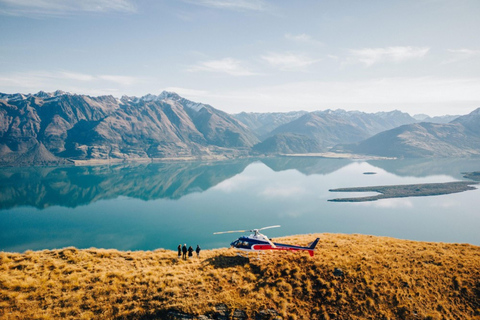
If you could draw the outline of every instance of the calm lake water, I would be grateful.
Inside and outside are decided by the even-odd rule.
[[[327,191],[333,188],[401,184],[445,182],[463,180],[461,172],[480,171],[480,160],[398,160],[358,161],[331,159],[282,157],[258,160],[245,160],[222,162],[197,162],[133,164],[75,167],[24,168],[0,168],[0,250],[18,252],[74,246],[80,248],[114,248],[122,250],[153,250],[159,248],[175,249],[179,243],[206,248],[228,247],[230,242],[242,234],[212,235],[218,231],[258,228],[277,224],[283,227],[264,231],[270,237],[314,233],[358,233],[426,241],[467,243],[480,245],[480,189],[449,195],[380,200],[375,202],[349,203],[327,202],[328,199],[351,196],[353,193],[336,193]]]

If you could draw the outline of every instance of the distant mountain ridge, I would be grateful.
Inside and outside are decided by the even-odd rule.
[[[244,112],[237,114],[233,115],[236,119],[240,121],[250,128],[257,136],[261,140],[263,140],[270,135],[270,132],[280,126],[295,120],[308,113],[309,112],[303,111],[284,112],[260,113],[248,113]]]
[[[341,152],[351,152],[361,154],[391,157],[403,157],[407,158],[426,157],[465,157],[480,156],[480,107],[467,115],[458,117],[449,123],[446,124],[425,122],[405,125],[389,130],[380,133],[363,141],[353,144],[335,146],[334,151]]]
[[[341,143],[358,142],[384,130],[388,130],[403,124],[416,122],[416,120],[407,114],[396,110],[391,112],[381,112],[372,114],[356,111],[347,111],[340,109],[336,110],[316,111],[307,113],[292,121],[279,126],[273,130],[268,134],[266,139],[254,147],[254,150],[266,153],[308,153],[325,152],[334,146]]]
[[[451,115],[437,116],[431,117],[427,115],[423,114],[417,114],[413,116],[417,121],[422,122],[444,123],[448,123],[454,120],[459,117],[461,116],[459,115]]]
[[[412,116],[399,111],[368,113],[358,111],[330,110],[309,112],[301,111],[282,113],[243,113],[231,115],[206,104],[191,101],[171,92],[164,91],[158,95],[149,94],[141,97],[123,96],[119,99],[112,96],[91,97],[58,90],[50,93],[42,91],[35,94],[10,94],[0,93],[0,165],[7,166],[50,165],[69,164],[80,161],[109,161],[175,159],[221,159],[264,155],[322,153],[330,151],[390,157],[451,157],[478,156],[480,152],[480,108],[468,115],[427,118],[423,115]],[[449,123],[441,123],[447,119],[454,119]],[[420,118],[429,122],[419,122]]]

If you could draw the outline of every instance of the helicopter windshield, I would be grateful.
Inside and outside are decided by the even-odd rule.
[[[239,248],[250,249],[251,243],[246,240],[242,239],[242,240],[239,239],[231,243],[231,246],[235,248]]]

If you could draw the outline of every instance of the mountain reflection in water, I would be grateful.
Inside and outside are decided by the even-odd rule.
[[[60,206],[73,208],[100,200],[113,199],[122,196],[144,200],[166,199],[178,199],[191,193],[204,191],[240,173],[250,164],[258,160],[252,158],[232,161],[206,162],[171,162],[140,164],[123,164],[73,167],[39,167],[17,168],[0,168],[0,210],[23,206],[31,206],[41,209],[53,206]],[[431,175],[447,175],[462,179],[462,172],[480,170],[471,160],[451,159],[412,159],[410,160],[369,160],[369,164],[400,176],[425,177]],[[259,160],[276,172],[288,170],[296,170],[308,176],[314,174],[326,175],[336,171],[352,163],[349,159],[326,159],[310,157],[276,157]]]
[[[161,163],[137,164],[124,164],[96,166],[41,168],[32,167],[26,168],[5,168],[0,170],[0,209],[6,209],[18,206],[33,206],[41,209],[56,205],[74,208],[80,205],[85,205],[99,200],[112,199],[122,196],[146,200],[151,200],[163,198],[176,199],[193,192],[201,192],[243,171],[250,161],[242,161],[207,163],[203,162]]]

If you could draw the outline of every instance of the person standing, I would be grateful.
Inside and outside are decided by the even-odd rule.
[[[182,248],[183,258],[185,260],[186,260],[187,248],[185,243]]]
[[[189,245],[188,252],[188,256],[189,258],[193,257],[193,253],[194,249],[190,246]]]
[[[197,256],[197,258],[199,258],[199,254],[201,250],[201,249],[197,243],[196,251],[195,249]]]
[[[178,259],[182,258],[181,257],[182,251],[182,247],[180,243],[177,248],[178,252]]]

